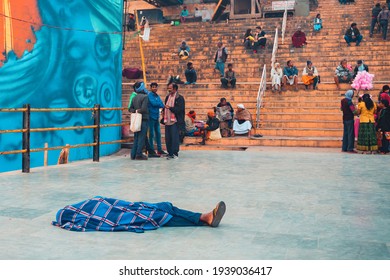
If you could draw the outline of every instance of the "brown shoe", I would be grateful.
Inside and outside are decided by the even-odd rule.
[[[213,217],[212,221],[210,225],[212,227],[218,227],[218,226],[224,215],[226,210],[226,206],[224,202],[222,201],[217,204],[217,205],[214,209],[212,213],[213,213]]]

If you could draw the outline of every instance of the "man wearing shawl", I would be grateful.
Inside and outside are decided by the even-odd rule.
[[[177,159],[178,157],[180,141],[180,136],[181,130],[185,135],[185,123],[184,119],[185,113],[185,101],[183,97],[178,92],[178,84],[169,84],[167,88],[169,93],[169,94],[165,99],[165,107],[163,110],[163,122],[165,126],[165,137],[166,145],[168,153],[167,159]]]
[[[341,100],[341,106],[340,108],[343,113],[343,125],[344,127],[342,143],[342,152],[344,152],[355,153],[354,148],[354,138],[355,140],[354,133],[354,115],[356,114],[356,110],[352,100],[354,94],[354,90],[348,90],[345,94],[345,98]]]
[[[124,231],[141,233],[147,230],[152,230],[157,229],[163,226],[179,227],[188,226],[203,226],[218,227],[219,224],[226,210],[226,206],[223,201],[219,202],[215,208],[210,212],[206,213],[198,213],[180,209],[167,202],[154,203],[140,202],[132,202],[111,198],[97,196],[95,197],[72,205],[68,205],[58,211],[56,217],[56,221],[52,221],[52,225],[57,226],[70,231]]]
[[[252,120],[250,112],[245,108],[243,104],[238,104],[236,113],[234,117],[233,127],[233,131],[232,136],[236,134],[244,134],[248,133],[248,136],[250,136],[250,132],[252,127],[251,119]]]
[[[293,34],[292,39],[292,43],[295,48],[300,48],[306,45],[307,44],[306,39],[305,33],[301,31],[301,27],[298,27],[298,30]]]
[[[200,130],[196,125],[196,113],[193,109],[186,114],[185,119],[186,135],[189,136],[195,136],[200,135]]]
[[[313,66],[311,61],[307,61],[307,66],[303,69],[302,76],[302,80],[304,84],[306,89],[308,89],[309,85],[313,84],[313,89],[315,89],[317,88],[318,78],[318,73],[317,68]]]

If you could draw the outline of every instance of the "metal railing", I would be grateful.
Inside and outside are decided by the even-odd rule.
[[[263,105],[263,98],[265,97],[266,85],[267,80],[266,69],[266,65],[264,64],[259,88],[257,97],[256,116],[256,128],[260,128],[260,111]]]
[[[287,0],[285,3],[285,9],[283,17],[282,26],[282,44],[284,44],[285,32],[286,32],[287,18],[287,2],[288,4]]]
[[[274,39],[274,43],[272,52],[271,63],[272,64],[271,67],[273,67],[273,66],[276,61],[276,56],[278,48],[278,28],[276,28],[275,33]]]
[[[0,134],[13,133],[22,133],[22,149],[20,150],[0,151],[0,155],[18,154],[22,154],[22,173],[30,173],[30,153],[35,152],[39,152],[53,150],[61,150],[65,148],[93,147],[93,161],[98,162],[100,157],[100,145],[122,143],[127,141],[126,139],[122,140],[117,140],[102,142],[100,140],[100,129],[103,128],[123,126],[127,124],[122,123],[118,124],[100,124],[100,115],[101,111],[118,111],[127,110],[127,108],[117,107],[119,108],[101,108],[99,104],[97,104],[92,108],[31,108],[28,103],[21,108],[0,108],[0,113],[4,112],[9,113],[23,113],[22,129],[0,130]],[[31,128],[31,112],[54,112],[56,111],[92,111],[94,123],[93,125],[62,127],[34,128]],[[89,143],[63,146],[49,147],[31,149],[30,144],[30,133],[53,131],[75,130],[79,130],[81,129],[93,129],[93,142]]]

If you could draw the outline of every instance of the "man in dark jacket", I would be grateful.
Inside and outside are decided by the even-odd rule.
[[[364,71],[369,72],[369,70],[368,66],[364,63],[363,62],[362,60],[357,60],[357,64],[354,69],[354,74],[353,78],[355,78],[358,72]]]
[[[143,82],[137,82],[134,87],[137,94],[132,101],[129,109],[130,113],[138,113],[142,114],[142,122],[140,131],[134,133],[134,141],[131,153],[131,159],[140,160],[147,160],[148,158],[147,156],[143,155],[142,151],[145,144],[148,127],[149,118],[148,99],[147,91]]]
[[[381,110],[379,114],[377,126],[377,130],[382,132],[382,146],[380,149],[381,153],[385,154],[389,153],[389,141],[386,135],[386,134],[390,134],[390,111],[389,104],[388,100],[384,99],[380,101],[379,106]]]
[[[356,42],[356,46],[359,46],[361,41],[362,41],[363,37],[357,27],[357,25],[356,23],[352,23],[350,28],[348,28],[345,34],[344,38],[347,43],[347,44],[349,47],[351,42]]]
[[[370,30],[370,37],[372,37],[375,26],[378,24],[378,26],[378,32],[380,32],[380,23],[379,25],[378,23],[378,19],[377,18],[379,14],[382,10],[380,4],[381,3],[377,3],[372,10],[372,16]]]
[[[179,148],[181,140],[181,135],[185,135],[185,123],[184,119],[185,115],[185,101],[183,96],[178,93],[178,84],[169,84],[167,90],[168,88],[169,95],[165,99],[165,107],[163,110],[163,122],[165,126],[165,138],[167,150],[168,154],[167,159],[178,159]]]

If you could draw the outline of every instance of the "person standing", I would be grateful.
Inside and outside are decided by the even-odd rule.
[[[161,134],[159,118],[160,116],[160,108],[164,108],[164,104],[161,99],[157,92],[158,88],[158,83],[151,83],[151,90],[148,94],[148,99],[149,103],[148,107],[149,111],[149,144],[150,148],[154,150],[154,139],[157,146],[157,154],[161,156],[162,155],[166,155],[166,152],[163,151],[161,141]]]
[[[376,111],[377,107],[375,103],[372,100],[369,94],[365,93],[362,98],[362,102],[359,102],[357,112],[360,116],[360,121],[358,137],[357,149],[364,152],[368,152],[372,153],[378,150],[378,147],[375,126],[375,120],[374,115]]]
[[[169,84],[167,89],[169,94],[165,97],[165,105],[163,111],[163,122],[165,126],[165,135],[166,145],[168,153],[167,159],[177,159],[179,154],[180,138],[180,132],[183,126],[185,132],[185,123],[184,119],[185,113],[185,101],[183,96],[178,93],[178,84]]]
[[[378,131],[381,132],[382,138],[382,146],[380,150],[382,154],[386,154],[389,153],[389,138],[388,140],[390,133],[390,114],[389,101],[385,99],[384,99],[380,101],[379,106],[381,110],[379,114],[377,128]]]
[[[378,15],[378,21],[381,27],[382,31],[382,36],[384,41],[386,40],[387,36],[388,24],[390,17],[390,12],[387,6],[385,5],[384,5],[382,10]]]
[[[342,152],[357,153],[354,149],[354,115],[356,111],[355,107],[352,101],[354,95],[354,91],[352,90],[348,90],[345,94],[345,98],[341,100],[341,106],[340,108],[343,113],[343,125],[344,127],[342,143]]]
[[[145,87],[144,82],[137,82],[134,88],[137,94],[132,100],[129,111],[132,113],[138,113],[142,114],[142,122],[140,131],[134,133],[134,141],[133,146],[131,152],[131,159],[140,160],[146,160],[149,158],[143,154],[142,151],[145,144],[148,127],[149,121],[148,97]]]
[[[227,59],[228,55],[228,53],[226,47],[224,47],[222,42],[218,42],[218,48],[216,52],[214,62],[216,63],[215,66],[215,70],[219,70],[221,78],[222,77],[224,76],[225,63]]]
[[[368,36],[372,37],[373,35],[374,29],[375,27],[378,23],[378,16],[379,14],[382,10],[380,4],[381,3],[377,3],[372,10],[372,16],[370,30],[370,35]],[[378,31],[379,32],[380,30],[380,26],[379,24]]]

